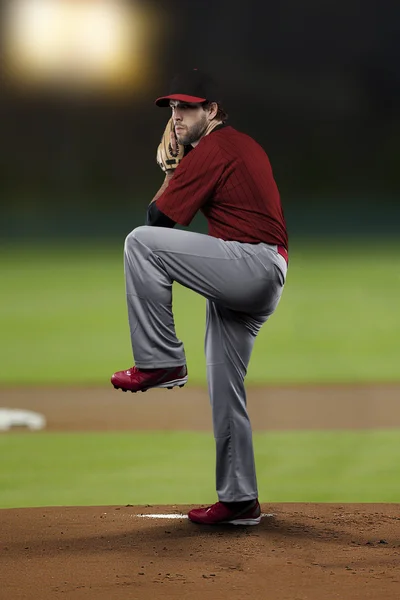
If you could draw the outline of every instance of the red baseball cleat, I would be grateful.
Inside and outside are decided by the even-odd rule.
[[[160,369],[142,370],[134,366],[127,370],[114,373],[111,378],[111,382],[116,389],[122,389],[123,392],[129,391],[133,392],[146,391],[151,388],[166,388],[171,389],[175,386],[183,387],[187,383],[188,377],[186,365],[177,367]]]
[[[258,499],[241,503],[226,503],[218,502],[207,508],[200,508],[191,510],[188,514],[189,519],[195,523],[209,525],[222,525],[226,524],[239,525],[256,525],[260,523],[261,519],[261,508]]]

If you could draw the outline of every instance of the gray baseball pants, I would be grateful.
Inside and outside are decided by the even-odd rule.
[[[206,235],[170,228],[142,226],[135,229],[127,237],[125,243],[125,271],[129,324],[135,365],[139,368],[165,368],[183,365],[186,361],[183,344],[176,336],[172,307],[172,284],[174,280],[207,298],[205,346],[208,384],[216,446],[216,489],[220,501],[235,502],[253,499],[258,496],[251,427],[246,405],[245,376],[256,336],[262,325],[275,310],[280,300],[287,272],[286,262],[273,246],[264,243],[254,244],[225,241]]]

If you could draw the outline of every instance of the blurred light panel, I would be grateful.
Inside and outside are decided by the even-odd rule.
[[[134,8],[132,3],[127,4],[124,0],[12,0],[7,6],[5,37],[7,73],[10,79],[28,85],[48,85],[82,89],[99,89],[108,90],[129,88],[138,80],[146,62],[143,58],[146,54],[142,48],[148,26],[145,16]]]

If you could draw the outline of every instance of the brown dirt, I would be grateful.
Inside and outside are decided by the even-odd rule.
[[[274,517],[264,517],[260,526],[247,528],[200,527],[182,519],[168,521],[135,517],[140,512],[186,512],[188,507],[87,507],[5,510],[1,511],[1,598],[5,600],[42,600],[62,598],[108,600],[132,599],[143,600],[158,598],[177,600],[230,599],[317,600],[338,599],[361,600],[384,598],[398,600],[400,593],[400,521],[398,505],[349,505],[279,504],[262,507]]]
[[[375,600],[380,597],[395,600],[400,599],[400,505],[270,504],[262,507],[266,515],[258,527],[242,528],[197,526],[182,518],[170,520],[141,518],[139,514],[186,513],[188,506],[104,507],[62,507],[0,510],[0,600],[47,600],[61,598],[107,600],[202,599],[333,600]],[[80,389],[0,390],[0,407],[35,409],[46,415],[49,430],[174,429],[210,429],[211,415],[206,392],[187,389],[168,392],[159,390],[134,396],[106,389]],[[394,386],[354,387],[281,388],[249,390],[248,399],[254,429],[302,429],[400,427],[399,389]]]
[[[0,407],[29,409],[40,412],[46,416],[49,430],[164,430],[211,430],[211,412],[207,392],[202,389],[190,388],[167,390],[151,390],[145,393],[132,394],[114,390],[111,386],[103,388],[86,388],[0,389]],[[255,388],[248,390],[248,407],[254,430],[319,429],[358,429],[400,427],[400,386],[393,385],[377,386],[333,386]]]

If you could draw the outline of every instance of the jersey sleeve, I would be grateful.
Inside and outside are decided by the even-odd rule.
[[[164,192],[156,201],[157,208],[174,221],[180,225],[185,226],[189,225],[196,213],[211,197],[226,166],[226,161],[218,147],[212,143],[203,143],[203,140],[180,164]],[[205,138],[204,142],[209,142]]]

